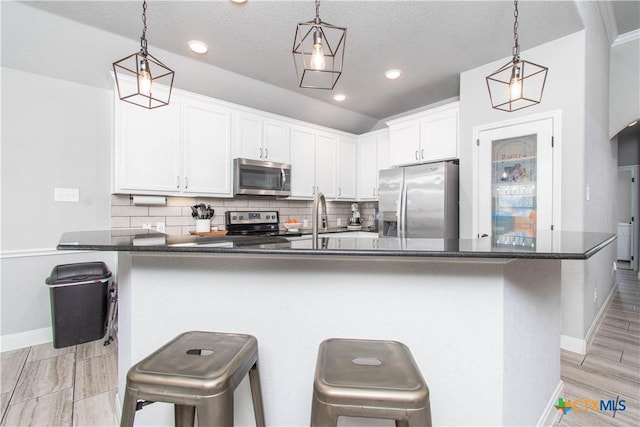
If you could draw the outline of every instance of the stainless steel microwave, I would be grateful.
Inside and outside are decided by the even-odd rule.
[[[281,196],[285,197],[291,195],[291,165],[287,164],[268,161],[263,161],[240,158],[234,159],[234,195],[241,195]]]

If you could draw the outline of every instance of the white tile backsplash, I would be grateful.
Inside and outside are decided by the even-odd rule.
[[[191,214],[191,206],[201,203],[208,205],[215,209],[215,215],[212,221],[212,225],[224,230],[224,213],[228,210],[278,210],[281,222],[294,218],[302,222],[306,220],[311,223],[313,200],[293,200],[251,197],[230,199],[179,197],[167,197],[167,206],[132,206],[130,195],[111,195],[111,228],[141,228],[143,224],[150,224],[155,228],[157,222],[165,223],[165,232],[172,235],[186,234],[195,229],[195,221]],[[327,201],[327,210],[330,227],[336,227],[338,218],[342,219],[342,226],[346,225],[351,215],[350,209],[352,202],[334,201]],[[365,227],[373,224],[375,203],[371,202],[358,203],[362,222]]]

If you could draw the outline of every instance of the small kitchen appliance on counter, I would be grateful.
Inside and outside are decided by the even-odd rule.
[[[356,231],[362,230],[361,216],[359,210],[358,204],[357,203],[353,203],[352,205],[351,203],[351,210],[352,214],[349,220],[349,223],[346,229]]]

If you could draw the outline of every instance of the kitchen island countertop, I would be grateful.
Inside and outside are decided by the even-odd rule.
[[[538,234],[534,245],[495,245],[490,237],[475,239],[429,239],[381,237],[372,232],[345,232],[320,234],[318,249],[313,249],[311,235],[284,235],[267,237],[225,236],[208,237],[187,235],[177,236],[139,229],[81,231],[64,233],[56,249],[63,250],[125,251],[134,252],[197,253],[222,254],[247,254],[281,256],[348,256],[369,257],[457,258],[568,259],[587,259],[614,240],[617,235],[608,233],[557,231],[551,231]]]

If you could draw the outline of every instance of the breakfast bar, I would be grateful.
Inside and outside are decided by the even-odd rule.
[[[65,233],[57,249],[118,251],[117,275],[119,299],[119,396],[121,400],[128,368],[183,331],[196,330],[252,334],[258,339],[263,398],[267,426],[301,426],[309,424],[315,363],[319,344],[327,338],[391,339],[408,345],[429,387],[433,425],[531,425],[547,423],[555,414],[552,401],[560,395],[561,259],[582,260],[599,256],[600,250],[615,241],[615,235],[603,233],[553,232],[538,236],[534,245],[499,247],[488,238],[461,240],[380,238],[374,233],[323,233],[315,250],[309,236],[277,236],[272,238],[172,236],[140,229]],[[173,413],[170,405],[160,403],[148,406],[136,416],[136,425],[173,425]],[[255,425],[248,379],[236,389],[235,425]],[[358,426],[393,425],[388,421],[344,418],[339,425]]]

